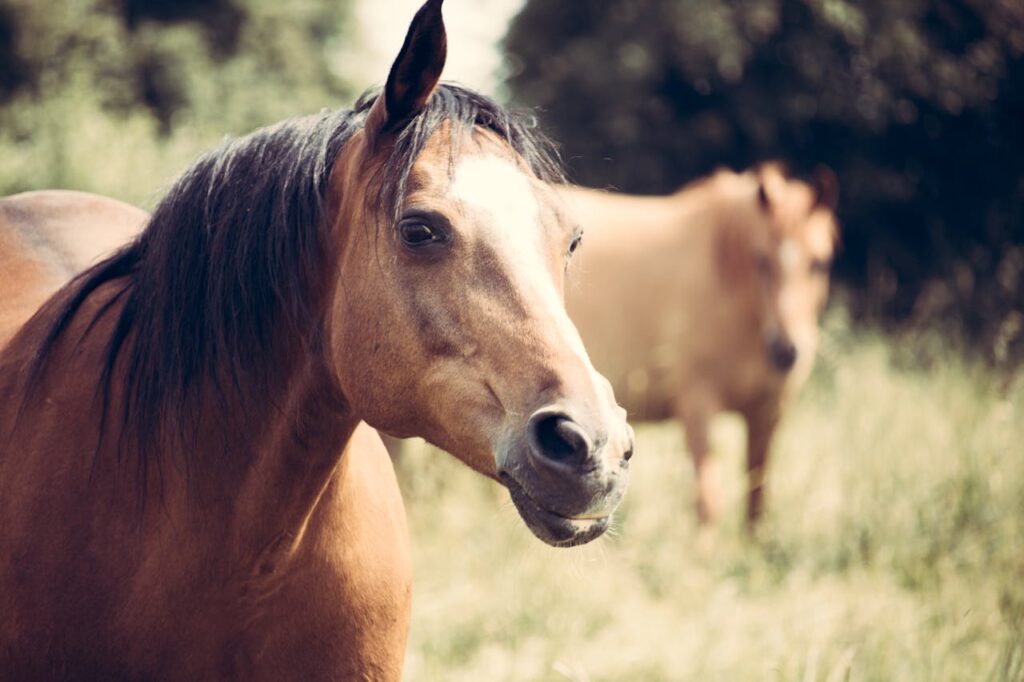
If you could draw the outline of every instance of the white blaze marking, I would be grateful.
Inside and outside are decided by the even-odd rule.
[[[492,155],[473,155],[460,161],[455,171],[451,191],[454,198],[473,208],[487,213],[487,220],[481,223],[490,232],[487,237],[493,244],[495,240],[511,249],[510,255],[518,263],[522,260],[535,260],[540,254],[539,226],[538,221],[539,207],[528,177],[511,160]]]
[[[783,281],[778,294],[778,302],[780,318],[779,322],[784,331],[792,337],[794,331],[792,323],[797,314],[797,308],[800,298],[792,282],[788,277],[796,271],[800,264],[800,247],[794,239],[788,238],[783,240],[779,248],[778,256],[783,275]]]
[[[780,263],[784,271],[791,272],[798,267],[800,259],[800,246],[792,239],[785,239],[780,246],[779,251],[779,257]]]
[[[589,359],[578,334],[570,322],[563,303],[554,286],[547,266],[539,206],[530,177],[510,159],[491,154],[478,154],[462,158],[455,169],[451,190],[452,196],[471,211],[484,213],[474,220],[482,232],[478,237],[491,245],[510,269],[510,280],[515,287],[522,288],[523,300],[531,301],[543,318],[551,319],[561,331],[561,338],[590,366]]]

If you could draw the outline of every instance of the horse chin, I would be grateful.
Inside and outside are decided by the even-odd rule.
[[[603,534],[610,527],[611,514],[593,518],[568,517],[546,508],[533,499],[526,491],[510,474],[502,472],[499,479],[508,488],[512,500],[524,522],[534,535],[549,545],[562,548],[571,547],[588,543]]]

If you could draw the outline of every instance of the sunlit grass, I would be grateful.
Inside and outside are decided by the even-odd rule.
[[[699,542],[692,512],[692,473],[674,424],[641,425],[630,493],[610,536],[574,551],[549,549],[529,534],[499,487],[474,475],[445,454],[423,447],[408,451],[400,467],[415,549],[414,615],[405,671],[408,680],[1024,680],[1024,381],[1013,381],[949,355],[924,367],[905,362],[883,339],[850,332],[839,316],[832,316],[820,365],[784,422],[775,447],[770,474],[769,516],[756,543],[741,534],[743,432],[737,419],[723,417],[713,430],[726,484],[728,513],[715,539]]]

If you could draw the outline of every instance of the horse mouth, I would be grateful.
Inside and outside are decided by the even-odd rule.
[[[513,503],[529,529],[540,539],[551,546],[565,548],[585,544],[597,538],[609,528],[612,514],[592,517],[578,516],[574,517],[566,516],[542,506],[528,494],[522,486],[508,473],[502,472],[499,478],[509,491]]]

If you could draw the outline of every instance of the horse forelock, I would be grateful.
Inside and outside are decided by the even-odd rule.
[[[374,198],[378,205],[386,207],[389,213],[386,217],[393,221],[399,217],[402,199],[406,195],[412,167],[429,141],[445,127],[450,148],[450,172],[454,172],[454,159],[460,155],[461,145],[477,130],[488,131],[508,146],[510,151],[521,159],[534,175],[545,182],[554,183],[563,181],[561,163],[553,143],[539,131],[533,118],[511,112],[489,98],[453,83],[441,82],[428,101],[426,107],[399,132],[390,144],[388,157],[380,167],[380,175],[377,179],[378,194]],[[356,103],[356,112],[366,112],[380,94],[377,90],[368,92]]]
[[[254,400],[265,400],[282,358],[282,350],[314,352],[322,341],[325,281],[333,276],[332,216],[327,215],[328,193],[345,193],[345,187],[330,187],[334,164],[346,144],[360,128],[378,92],[367,92],[351,110],[332,111],[285,121],[227,141],[195,162],[167,192],[136,242],[74,279],[39,346],[30,370],[29,386],[37,386],[51,352],[85,300],[105,282],[124,277],[126,285],[106,349],[100,390],[105,416],[116,362],[124,362],[124,403],[119,414],[110,414],[100,429],[116,426],[118,451],[123,443],[138,452],[143,479],[147,458],[167,448],[170,442],[188,446],[188,417],[195,413],[197,393],[203,385],[219,399],[219,410],[236,413]],[[423,110],[396,134],[370,186],[369,203],[376,205],[386,223],[399,214],[412,167],[429,140],[445,125],[450,126],[453,157],[464,134],[478,128],[496,134],[541,180],[552,181],[562,177],[552,145],[534,129],[533,122],[512,114],[488,98],[456,85],[441,83]],[[96,315],[106,315],[113,302]]]

